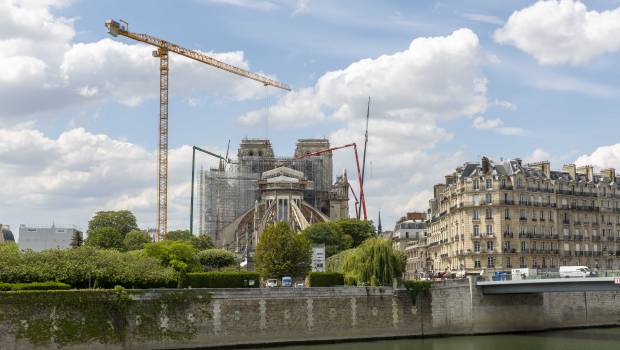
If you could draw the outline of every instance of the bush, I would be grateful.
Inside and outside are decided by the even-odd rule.
[[[67,284],[58,282],[35,282],[31,283],[0,283],[0,291],[9,291],[32,290],[67,290],[71,288],[71,286]]]
[[[234,253],[224,249],[207,249],[197,253],[197,257],[203,267],[204,271],[214,270],[218,270],[230,266],[236,266],[239,262],[237,257]]]
[[[198,273],[187,273],[187,282],[190,287],[195,288],[258,288],[260,284],[260,276],[258,273],[248,272],[202,272]],[[250,285],[251,281],[253,281],[253,285]]]
[[[344,285],[344,275],[340,273],[332,272],[310,272],[308,276],[308,282],[310,287],[323,287],[340,286]]]
[[[432,281],[416,280],[403,280],[402,282],[405,287],[409,293],[413,304],[415,305],[417,300],[418,295],[423,295],[427,294],[430,290],[432,286]]]
[[[118,284],[128,288],[146,288],[175,287],[177,282],[177,275],[172,268],[162,267],[159,260],[145,255],[139,251],[124,253],[113,250],[102,250],[84,246],[73,249],[53,249],[40,252],[28,251],[17,251],[8,247],[0,247],[0,278],[1,282],[20,283],[43,282],[53,281],[66,283],[76,288],[111,288]]]

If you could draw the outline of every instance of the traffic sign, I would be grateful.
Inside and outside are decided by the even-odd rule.
[[[614,284],[620,285],[620,277],[616,277],[615,279],[614,277]]]

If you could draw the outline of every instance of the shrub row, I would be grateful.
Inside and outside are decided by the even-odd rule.
[[[258,288],[260,285],[260,276],[258,273],[248,272],[200,272],[196,273],[187,273],[187,285],[193,288]]]
[[[323,287],[340,286],[344,285],[344,275],[340,273],[334,272],[310,272],[308,276],[308,282],[310,287]]]
[[[67,290],[71,288],[71,286],[67,284],[58,282],[44,282],[22,283],[0,283],[0,291],[9,291],[32,290]]]
[[[112,250],[103,250],[90,247],[83,247],[72,249],[54,249],[37,252],[29,250],[20,252],[16,245],[0,244],[0,281],[8,283],[24,283],[53,281],[65,283],[77,288],[111,288],[118,285],[128,288],[157,288],[166,287],[173,288],[177,286],[177,275],[171,267],[162,267],[158,259],[146,256],[140,251],[125,253]]]

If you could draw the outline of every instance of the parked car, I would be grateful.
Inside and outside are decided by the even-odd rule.
[[[284,276],[283,278],[282,276],[282,287],[292,287],[293,282],[292,281],[292,277],[288,276]]]
[[[266,287],[272,288],[273,287],[278,287],[278,280],[276,279],[268,279],[266,283]]]
[[[561,278],[572,278],[570,277],[583,278],[592,276],[596,275],[586,266],[560,266],[559,273]]]
[[[297,288],[302,288],[304,287],[304,283],[302,282],[297,282],[294,287]]]

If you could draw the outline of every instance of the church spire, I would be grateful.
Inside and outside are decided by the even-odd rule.
[[[379,236],[383,235],[382,234],[382,230],[381,217],[380,208],[379,210],[378,217],[377,234]]]

